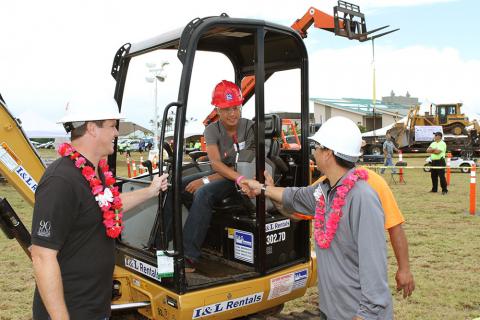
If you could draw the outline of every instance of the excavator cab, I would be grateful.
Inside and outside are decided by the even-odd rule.
[[[308,126],[308,57],[302,38],[293,29],[264,21],[232,18],[224,14],[220,16],[193,20],[185,27],[139,43],[123,45],[116,54],[111,74],[116,82],[115,97],[122,111],[128,113],[129,108],[141,113],[139,101],[149,101],[150,93],[142,100],[135,82],[142,78],[137,71],[149,58],[159,62],[162,54],[169,57],[171,87],[164,88],[164,95],[171,95],[173,100],[164,107],[160,138],[160,150],[159,175],[168,171],[171,185],[167,192],[124,215],[124,229],[117,245],[114,283],[113,310],[133,308],[149,319],[172,319],[201,318],[230,319],[282,306],[284,302],[301,296],[316,279],[315,264],[310,251],[310,226],[308,221],[294,221],[286,218],[262,196],[252,200],[237,192],[215,204],[209,230],[202,248],[202,258],[195,273],[185,273],[185,266],[183,224],[188,213],[182,193],[182,178],[211,169],[208,161],[186,161],[185,140],[193,118],[192,112],[202,107],[208,110],[213,84],[225,77],[221,72],[227,70],[226,78],[239,84],[245,77],[254,76],[256,80],[254,90],[244,103],[251,106],[242,116],[254,120],[255,148],[242,164],[238,161],[236,165],[249,167],[251,177],[256,176],[259,181],[264,182],[264,169],[271,171],[278,186],[305,186],[308,182],[308,147],[283,155],[280,147],[281,119],[270,111],[276,107],[275,102],[287,98],[280,95],[282,85],[289,87],[289,99],[301,115],[301,143],[307,146]],[[122,192],[144,187],[149,183],[148,175],[136,179],[118,178]],[[115,152],[109,159],[109,166],[114,169],[117,162]],[[265,85],[266,74],[273,80],[278,74],[281,81],[271,81]],[[171,228],[165,221],[168,214],[172,216]],[[169,147],[168,157],[164,157],[164,149]],[[275,82],[281,84],[279,88],[271,87]],[[173,212],[165,212],[169,206]]]

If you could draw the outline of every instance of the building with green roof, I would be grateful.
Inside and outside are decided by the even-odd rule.
[[[316,123],[321,123],[335,116],[343,116],[366,128],[367,131],[381,128],[396,122],[407,115],[410,108],[418,103],[418,99],[410,97],[407,91],[407,96],[395,96],[393,91],[389,97],[383,97],[382,101],[376,100],[375,103],[372,99],[349,98],[333,99],[335,98],[310,98],[310,101],[313,102],[313,106]]]

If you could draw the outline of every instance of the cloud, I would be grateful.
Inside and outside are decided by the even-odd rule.
[[[437,4],[442,3],[455,2],[459,0],[380,0],[382,1],[374,0],[359,0],[354,3],[360,6],[362,8],[374,8],[397,7],[405,7],[420,6]]]
[[[407,91],[413,96],[418,98],[422,101],[429,101],[435,103],[463,102],[466,108],[472,110],[479,110],[480,100],[478,93],[476,75],[480,74],[480,60],[463,60],[456,49],[448,48],[437,49],[421,46],[412,46],[398,49],[384,46],[376,46],[375,54],[376,58],[375,62],[377,99],[387,95],[393,90],[397,95],[405,95]],[[361,45],[342,49],[330,49],[318,50],[310,55],[311,66],[310,77],[310,95],[316,97],[347,97],[372,98],[373,94],[373,71],[371,45]]]
[[[57,119],[61,117],[65,103],[72,94],[81,91],[90,81],[111,88],[113,83],[110,73],[114,54],[119,47],[127,42],[137,42],[184,25],[193,18],[215,15],[225,12],[234,17],[249,17],[269,20],[288,25],[305,13],[312,3],[306,0],[290,1],[279,0],[228,2],[218,0],[206,2],[182,1],[165,2],[150,0],[129,1],[123,0],[94,1],[88,0],[77,2],[54,0],[44,2],[28,1],[4,1],[0,3],[2,39],[2,49],[0,53],[0,90],[14,115],[32,108],[40,111],[48,118]],[[422,46],[398,48],[376,45],[377,96],[388,95],[392,89],[398,94],[404,94],[407,90],[414,96],[435,102],[463,101],[466,107],[474,106],[473,110],[479,106],[475,75],[479,73],[479,60],[462,60],[457,50],[450,48],[434,49]],[[372,97],[371,46],[365,43],[342,49],[325,49],[315,45],[321,33],[312,33],[305,43],[309,46],[310,64],[310,95],[321,97]],[[358,2],[362,10],[388,6],[425,5],[446,2],[446,0],[384,0],[380,1],[362,0]],[[144,111],[137,111],[135,116],[152,113],[152,87],[145,83],[142,67],[138,67],[138,94],[142,99],[131,100],[146,106]],[[207,104],[198,105],[196,118],[201,119],[209,112],[208,97],[217,79],[208,79],[191,93],[202,98]],[[291,104],[287,98],[292,95],[291,78],[287,75],[284,79],[270,80],[285,84],[281,94],[269,97],[275,106],[288,108]],[[173,65],[168,67],[169,77],[162,87],[163,93],[169,100],[160,102],[162,106],[175,99],[175,90],[167,83],[175,83],[175,70]],[[313,4],[319,9],[330,13],[337,1],[329,0]],[[208,70],[203,76],[214,76]]]

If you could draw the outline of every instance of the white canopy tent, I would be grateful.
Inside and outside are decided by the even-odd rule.
[[[198,121],[194,121],[196,122],[191,122],[187,123],[187,124],[184,131],[184,139],[194,136],[202,136],[205,129],[205,127],[202,122]],[[174,133],[173,131],[169,131],[165,132],[165,138],[173,137]]]
[[[27,110],[18,116],[21,122],[22,128],[28,137],[29,138],[68,138],[68,135],[61,124],[58,124],[45,118],[36,112],[31,110]]]

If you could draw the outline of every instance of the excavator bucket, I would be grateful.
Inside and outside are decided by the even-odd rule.
[[[334,7],[334,23],[335,29],[334,31],[336,35],[346,37],[352,40],[357,40],[361,42],[368,41],[388,34],[400,30],[398,29],[391,30],[378,34],[373,34],[390,26],[386,25],[367,32],[367,28],[364,14],[360,12],[360,6],[344,1],[338,1],[338,5]]]

